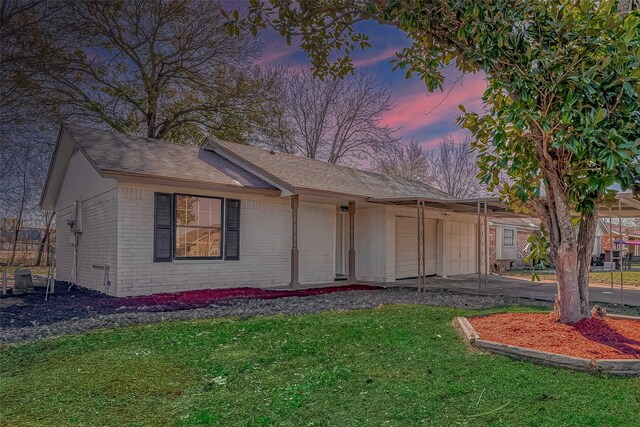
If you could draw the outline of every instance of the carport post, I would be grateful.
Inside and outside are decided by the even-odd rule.
[[[481,214],[480,201],[478,201],[477,204],[477,262],[478,286],[480,288],[482,283],[481,266]]]
[[[609,207],[609,227],[610,249],[610,282],[612,293],[613,291],[614,286],[613,267],[613,245],[612,224],[612,209],[610,205]]]
[[[488,232],[487,209],[487,202],[485,199],[484,206],[484,255],[483,253],[484,261],[484,286],[486,287],[488,283]]]
[[[619,239],[621,243],[619,247],[620,267],[620,287],[621,285],[620,294],[620,304],[623,304],[623,268],[624,264],[623,259],[623,248],[622,227],[621,204],[621,200],[622,199],[618,198],[619,222]]]
[[[299,262],[298,239],[298,217],[299,195],[292,195],[291,198],[292,222],[292,237],[291,260],[291,277],[290,286],[293,287],[299,286]]]
[[[422,282],[423,291],[427,290],[426,289],[426,241],[425,218],[425,204],[423,200],[421,210],[421,219],[422,241],[422,275],[423,273]]]
[[[422,275],[421,262],[422,258],[421,231],[422,224],[421,221],[421,208],[422,202],[417,199],[416,203],[417,233],[417,265],[418,269],[416,279],[416,283],[418,288],[418,292],[422,290]]]
[[[349,252],[348,279],[348,283],[354,284],[356,280],[355,263],[355,228],[354,230],[355,222],[355,202],[351,200],[348,204],[349,218]]]

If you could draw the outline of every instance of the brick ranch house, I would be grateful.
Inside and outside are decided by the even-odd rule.
[[[609,231],[609,220],[599,219],[596,231],[596,238],[594,246],[594,255],[598,254],[603,256],[611,250],[611,236],[613,241],[620,240],[620,228],[618,224],[613,223]],[[627,241],[640,241],[640,228],[622,225],[622,240]],[[640,245],[635,245],[633,246],[624,246],[625,253],[631,253],[634,261],[640,261]],[[614,242],[613,250],[618,250]]]
[[[243,145],[209,139],[200,148],[71,125],[61,126],[40,206],[57,211],[57,281],[71,282],[115,296],[126,296],[220,287],[255,286],[259,287],[331,283],[338,279],[383,283],[409,278],[474,274],[486,277],[488,248],[485,236],[489,217],[514,216],[505,207],[488,199],[458,200],[426,184]]]

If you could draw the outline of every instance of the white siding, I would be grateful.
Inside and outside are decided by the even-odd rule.
[[[325,283],[332,282],[335,277],[336,214],[336,205],[313,203],[306,203],[301,199],[298,215],[299,278],[300,284]],[[291,234],[289,226],[289,232],[275,238],[283,239],[289,244],[290,249]]]
[[[386,235],[386,207],[382,206],[364,207],[360,206],[356,208],[354,221],[356,268],[356,278],[359,280],[385,282],[387,281],[386,268],[386,249],[389,244],[393,248],[393,239],[389,241]]]
[[[416,218],[396,217],[395,256],[395,279],[416,277],[418,272],[418,243],[417,222]],[[425,275],[435,275],[437,271],[437,219],[425,219]]]
[[[477,272],[477,265],[476,261],[477,255],[477,248],[476,244],[477,238],[477,224],[468,222],[454,221],[446,221],[444,225],[444,256],[445,274],[451,275],[462,274],[467,274]]]

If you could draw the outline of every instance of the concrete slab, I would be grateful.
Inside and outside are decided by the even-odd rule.
[[[428,277],[426,285],[428,289],[437,289],[481,295],[496,295],[529,298],[547,301],[555,301],[557,286],[557,282],[532,282],[528,279],[522,279],[492,275],[488,278],[486,286],[479,287],[477,274],[471,275],[451,276],[446,278],[436,277]],[[640,288],[626,288],[621,292],[619,284],[613,288],[598,286],[590,286],[590,300],[594,303],[621,304],[632,306],[640,306]],[[406,279],[387,284],[383,286],[394,286],[417,287],[415,279]]]

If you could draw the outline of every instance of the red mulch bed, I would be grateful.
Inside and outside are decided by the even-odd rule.
[[[175,293],[166,293],[143,296],[123,298],[117,301],[118,305],[125,307],[158,307],[175,309],[196,308],[205,307],[215,301],[243,298],[270,299],[289,297],[302,297],[346,291],[367,290],[381,289],[377,286],[361,285],[349,285],[293,290],[272,290],[248,287],[221,289],[209,289],[179,292]]]
[[[572,325],[566,325],[556,322],[551,314],[519,313],[506,313],[468,319],[471,324],[482,339],[501,343],[570,356],[591,359],[640,359],[640,321],[608,318],[604,320],[594,318],[590,319],[584,319]]]

